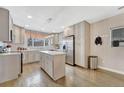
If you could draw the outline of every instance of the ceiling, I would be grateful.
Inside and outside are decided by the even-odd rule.
[[[124,11],[120,10],[118,10],[119,6],[6,6],[3,8],[6,8],[10,10],[10,13],[13,19],[14,24],[16,24],[20,26],[24,27],[28,29],[44,32],[48,33],[59,32],[63,31],[64,28],[70,25],[72,25],[81,21],[85,20],[89,22],[89,23],[93,23],[100,20],[116,15],[124,12]],[[32,16],[32,18],[30,19],[26,17],[28,16]]]

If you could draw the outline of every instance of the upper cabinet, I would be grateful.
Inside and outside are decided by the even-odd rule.
[[[13,37],[13,43],[24,43],[25,37],[25,29],[21,27],[14,25],[13,28],[13,33],[12,31]]]
[[[74,35],[74,28],[75,27],[71,26],[64,29],[64,37],[72,35]]]
[[[13,42],[11,41],[13,41],[13,35],[12,37],[13,33],[13,20],[10,14],[9,17],[9,41]]]
[[[0,8],[0,41],[10,41],[9,36],[10,35],[9,30],[9,11],[6,9]]]
[[[63,36],[64,33],[62,32],[60,33],[59,34],[59,44],[63,44],[64,37]]]
[[[7,9],[1,8],[0,9],[0,41],[10,42],[17,43],[24,43],[25,35],[25,29],[22,28],[17,26],[13,25],[13,21],[11,16],[9,15],[9,11]]]
[[[50,42],[49,44],[54,46],[55,45],[59,44],[59,34],[57,33],[55,33],[50,35],[46,38],[48,38]]]
[[[59,44],[59,34],[57,33],[55,34],[54,35],[54,40],[53,38],[54,42],[53,40],[54,44]]]

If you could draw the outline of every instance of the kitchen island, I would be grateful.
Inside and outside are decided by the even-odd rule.
[[[18,78],[18,76],[21,72],[21,54],[17,52],[18,53],[0,53],[0,83],[1,83],[11,80]]]
[[[41,67],[53,80],[57,80],[65,76],[65,53],[64,52],[52,51],[40,51],[40,63]]]

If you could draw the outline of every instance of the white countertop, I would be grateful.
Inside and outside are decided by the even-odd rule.
[[[52,51],[40,51],[41,53],[45,53],[51,55],[65,55],[65,53],[64,52]]]
[[[7,52],[9,53],[0,53],[0,56],[3,56],[8,55],[6,56],[13,55],[20,55],[20,53],[18,52],[11,53]]]
[[[13,52],[27,52],[34,51],[38,51],[40,50],[33,49],[29,49],[27,50],[20,50],[10,51]]]

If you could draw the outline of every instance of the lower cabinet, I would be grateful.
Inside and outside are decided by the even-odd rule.
[[[40,63],[41,67],[53,80],[57,80],[65,76],[65,55],[54,55],[56,56],[43,53],[40,53]]]
[[[4,55],[5,54],[1,55],[0,56],[0,83],[2,83],[6,81],[12,80],[18,78],[18,76],[21,72],[21,54],[19,53],[14,53],[16,54],[12,53],[14,54],[10,54]]]
[[[23,64],[35,62],[40,61],[40,56],[39,51],[23,51]]]

